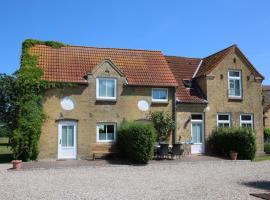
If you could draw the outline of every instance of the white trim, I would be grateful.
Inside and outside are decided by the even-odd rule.
[[[192,133],[193,129],[192,131],[192,125],[193,121],[195,123],[201,123],[202,125],[202,143],[193,143],[196,144],[204,144],[204,114],[202,113],[191,113],[191,138],[192,136],[193,131]],[[192,120],[192,115],[201,115],[202,117],[202,119],[200,120]]]
[[[60,159],[77,159],[77,121],[60,121],[58,124],[58,153],[57,158]],[[63,148],[61,144],[62,143],[61,138],[62,140],[62,126],[73,126],[74,128],[74,146],[72,147],[64,147],[64,149],[73,149],[74,151],[74,155],[69,157],[70,156],[63,156],[61,153]]]
[[[242,124],[251,124],[251,128],[253,129],[253,114],[247,113],[248,114],[244,113],[242,114],[240,114],[240,127],[242,127]],[[242,120],[242,116],[246,116],[244,115],[252,117],[251,118],[251,120]]]
[[[192,77],[192,79],[195,78],[203,62],[203,60],[200,60],[200,61],[199,65],[198,65],[196,70]]]
[[[116,134],[117,136],[116,131],[117,123],[113,122],[97,122],[96,125],[96,141],[99,143],[114,143],[116,140]],[[114,125],[114,140],[106,140],[108,139],[104,140],[99,140],[99,130],[98,125]]]
[[[167,103],[168,101],[168,88],[152,88],[152,96],[151,94],[152,98],[152,102],[161,103]],[[155,90],[166,90],[166,99],[154,99],[153,96],[153,91]]]
[[[228,70],[228,94],[229,98],[237,98],[241,99],[242,97],[242,74],[241,70],[230,70],[232,69]],[[239,96],[231,95],[230,94],[230,80],[239,80],[239,90],[240,94]],[[239,77],[234,77],[230,76],[230,72],[239,72]]]
[[[222,124],[227,123],[225,124],[229,123],[229,127],[231,127],[231,113],[217,113],[216,120],[217,118],[217,127],[219,127],[219,124]],[[219,120],[218,117],[220,115],[228,115],[228,120]]]
[[[97,77],[96,80],[96,99],[99,100],[116,100],[117,98],[117,79],[115,78],[101,77]],[[102,96],[99,95],[99,80],[113,80],[114,82],[115,87],[114,90],[114,97],[110,97]]]

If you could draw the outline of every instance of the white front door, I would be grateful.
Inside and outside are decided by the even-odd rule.
[[[60,121],[58,127],[58,159],[76,159],[77,155],[77,122],[73,121]]]
[[[191,132],[192,142],[191,149],[191,153],[196,154],[203,153],[205,152],[204,137],[204,123],[203,114],[192,114],[191,117]]]

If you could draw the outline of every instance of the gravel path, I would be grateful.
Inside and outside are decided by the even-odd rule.
[[[11,165],[0,165],[0,199],[6,200],[13,199],[231,199],[257,199],[252,197],[248,193],[255,193],[270,192],[270,161],[256,162],[209,161],[205,162],[197,161],[199,162],[183,162],[152,164],[145,166],[112,165],[102,166],[92,166],[61,169],[31,170],[19,171],[5,170]]]

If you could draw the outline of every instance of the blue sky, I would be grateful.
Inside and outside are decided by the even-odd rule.
[[[28,38],[60,41],[67,44],[92,46],[163,50],[163,54],[193,57],[203,57],[236,43],[248,58],[265,77],[264,84],[270,84],[270,0],[236,0],[213,1],[207,0],[201,1],[197,0],[175,1],[142,0],[124,1],[98,0],[94,1],[68,0],[32,0],[0,1],[0,72],[9,74],[18,69],[20,57],[22,41]]]

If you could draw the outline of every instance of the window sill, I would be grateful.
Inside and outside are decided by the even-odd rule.
[[[97,141],[97,143],[102,144],[113,144],[117,141]]]
[[[100,98],[96,98],[96,102],[97,101],[105,102],[103,101],[108,102],[116,102],[117,100],[118,99],[114,99]]]
[[[244,99],[241,97],[228,97],[228,100],[231,101],[242,101]]]
[[[168,104],[170,102],[168,100],[164,101],[158,101],[152,100],[152,102],[150,103],[155,104]]]

